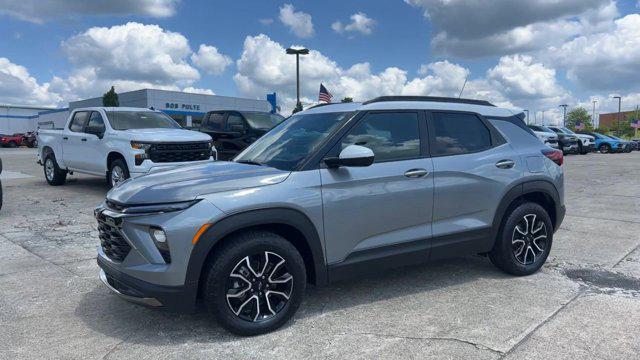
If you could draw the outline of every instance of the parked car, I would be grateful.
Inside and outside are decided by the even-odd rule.
[[[520,276],[535,273],[547,259],[554,236],[564,217],[563,153],[541,143],[523,121],[524,116],[482,101],[453,98],[411,97],[382,97],[363,103],[341,103],[312,108],[293,115],[241,152],[232,162],[215,162],[159,172],[128,181],[111,190],[102,204],[95,211],[101,243],[97,259],[103,283],[115,293],[133,302],[182,311],[193,311],[197,298],[226,329],[241,335],[255,335],[279,328],[294,314],[302,302],[307,282],[318,286],[367,273],[382,273],[384,269],[464,254],[485,253],[497,267],[510,274]]]
[[[581,154],[586,154],[590,152],[595,151],[595,138],[592,136],[584,134],[578,134],[569,129],[565,127],[553,127],[549,126],[548,128],[559,134],[575,136],[578,140],[578,152]]]
[[[588,131],[579,131],[580,134],[592,135],[595,139],[595,146],[597,150],[603,153],[623,152],[625,147],[624,143],[600,133]]]
[[[640,151],[640,139],[632,139],[631,141],[635,143],[636,145],[636,150],[639,151]]]
[[[180,165],[203,163],[212,161],[212,141],[210,136],[199,132],[182,129],[174,120],[161,112],[142,108],[110,107],[92,107],[73,110],[64,129],[38,130],[38,163],[43,164],[45,179],[51,185],[60,185],[64,183],[68,173],[77,172],[106,177],[109,186],[115,186],[129,178]]]
[[[0,143],[3,147],[16,148],[22,145],[22,134],[15,134],[13,135],[4,135],[0,136]]]
[[[280,123],[285,119],[280,115],[267,112],[247,111],[233,111],[213,111],[206,113],[198,130],[211,136],[214,142],[214,146],[218,151],[218,156],[219,160],[229,160],[231,159],[272,128]]]
[[[22,144],[30,148],[34,148],[37,147],[37,136],[36,132],[32,132],[30,131],[22,135]]]
[[[527,125],[542,142],[547,145],[553,148],[559,149],[560,147],[558,140],[558,135],[554,132],[541,126],[533,125]]]
[[[624,152],[626,152],[628,153],[632,151],[636,150],[636,148],[637,144],[632,141],[628,141],[612,135],[607,135],[608,137],[621,142],[624,144]]]

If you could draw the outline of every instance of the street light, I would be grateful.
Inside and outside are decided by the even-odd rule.
[[[297,97],[297,101],[296,108],[300,109],[302,106],[300,100],[300,89],[299,66],[299,56],[301,55],[305,55],[309,54],[309,49],[305,48],[287,48],[286,50],[286,54],[293,55],[297,56],[296,57],[296,81]]]
[[[558,106],[563,108],[563,127],[566,127],[566,110],[568,106],[567,104],[562,104]]]
[[[618,127],[617,132],[617,136],[620,136],[620,121],[621,103],[621,96],[613,96],[614,99],[618,99],[619,107],[618,105],[617,123]]]
[[[592,126],[595,128],[597,128],[596,123],[595,113],[595,109],[597,101],[598,100],[593,100],[593,104],[592,121]]]

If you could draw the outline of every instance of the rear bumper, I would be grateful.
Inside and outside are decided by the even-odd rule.
[[[97,262],[100,269],[100,279],[111,291],[120,297],[128,301],[150,307],[161,308],[174,312],[185,313],[189,313],[195,311],[195,302],[188,299],[195,299],[194,293],[198,290],[193,286],[166,286],[153,284],[136,278],[120,271],[112,266],[104,260],[98,257]]]

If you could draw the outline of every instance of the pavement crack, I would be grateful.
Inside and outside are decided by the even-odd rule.
[[[620,264],[623,261],[630,255],[637,250],[639,250],[640,248],[640,244],[638,244],[638,245],[629,251],[615,263],[612,267],[613,268],[614,268]]]
[[[23,246],[19,243],[17,243],[13,241],[9,238],[5,236],[1,236],[5,239],[15,245],[18,246],[26,251],[31,254],[45,262],[50,264],[70,274],[75,277],[77,277],[77,275],[68,269],[60,265],[59,265],[52,261],[47,259],[40,255]]]
[[[539,329],[548,323],[556,317],[560,312],[566,308],[577,299],[581,296],[587,292],[588,288],[583,288],[574,296],[568,301],[556,310],[536,326],[530,331],[520,340],[515,344],[506,352],[502,354],[501,358],[505,358],[516,350],[520,346],[525,342]]]
[[[467,340],[461,339],[454,337],[430,337],[412,336],[408,336],[389,334],[385,334],[362,332],[353,333],[351,334],[358,335],[366,335],[370,336],[388,338],[410,340],[443,341],[456,342],[464,344],[473,346],[480,350],[486,350],[494,353],[500,355],[504,355],[504,352],[494,349],[486,345]]]

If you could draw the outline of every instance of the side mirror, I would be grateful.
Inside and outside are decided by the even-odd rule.
[[[341,151],[338,157],[326,158],[324,161],[328,167],[333,168],[342,166],[351,167],[367,167],[374,163],[374,154],[372,150],[366,147],[358,145],[349,145]]]

